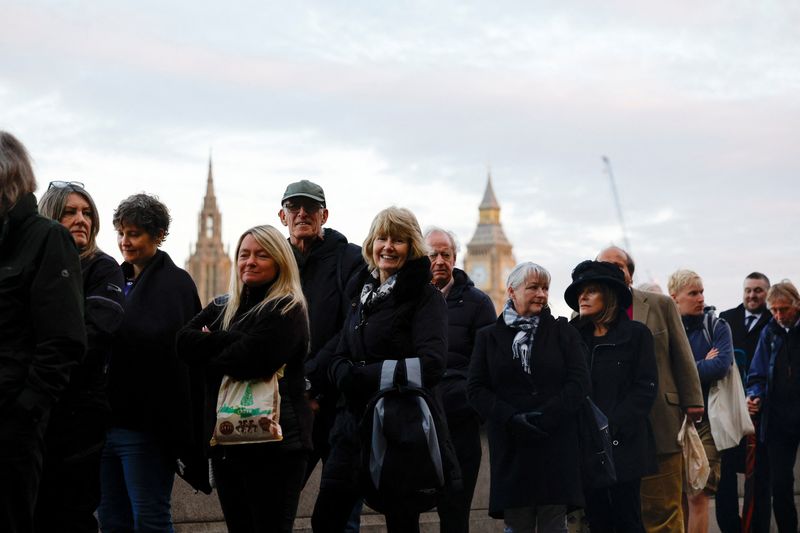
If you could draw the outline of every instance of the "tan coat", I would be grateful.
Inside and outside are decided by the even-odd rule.
[[[677,309],[671,298],[660,294],[632,289],[633,301],[633,319],[645,324],[653,334],[655,353],[658,370],[658,392],[650,414],[650,420],[655,437],[657,454],[679,453],[681,449],[677,442],[677,435],[683,420],[684,410],[689,407],[703,407],[703,396],[695,361]]]

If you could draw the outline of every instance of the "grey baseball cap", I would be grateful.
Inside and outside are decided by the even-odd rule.
[[[319,202],[325,207],[326,203],[323,189],[318,185],[308,180],[302,180],[288,185],[282,198],[281,203],[285,202],[289,198],[301,196],[310,198]]]

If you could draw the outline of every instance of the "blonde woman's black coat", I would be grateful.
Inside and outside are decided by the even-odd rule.
[[[512,343],[517,331],[507,326],[501,314],[496,323],[478,331],[469,372],[468,391],[470,402],[487,422],[487,434],[489,442],[491,475],[489,515],[501,519],[505,509],[528,506],[561,504],[582,507],[584,502],[579,467],[577,412],[589,389],[589,379],[584,346],[577,331],[563,319],[555,320],[546,308],[540,315],[540,322],[534,338],[531,360],[531,374],[524,373],[519,360],[512,358]],[[550,436],[534,442],[517,438],[513,433],[510,422],[514,414],[541,411],[539,426]]]

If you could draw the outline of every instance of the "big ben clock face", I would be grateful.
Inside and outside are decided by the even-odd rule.
[[[488,274],[485,267],[481,265],[475,265],[472,270],[469,274],[475,285],[481,288],[485,287],[488,281]]]

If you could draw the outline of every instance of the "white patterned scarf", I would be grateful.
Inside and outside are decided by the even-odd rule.
[[[514,360],[519,359],[524,372],[531,375],[531,352],[534,338],[539,322],[539,316],[537,315],[528,317],[520,316],[514,308],[513,301],[509,298],[503,310],[503,318],[506,325],[513,329],[519,330],[515,336],[512,345],[512,352]]]
[[[372,278],[367,280],[362,288],[360,299],[362,305],[362,309],[370,310],[375,304],[388,298],[393,290],[397,280],[396,274],[390,276],[382,285],[379,280],[379,271],[376,269],[371,272]]]

